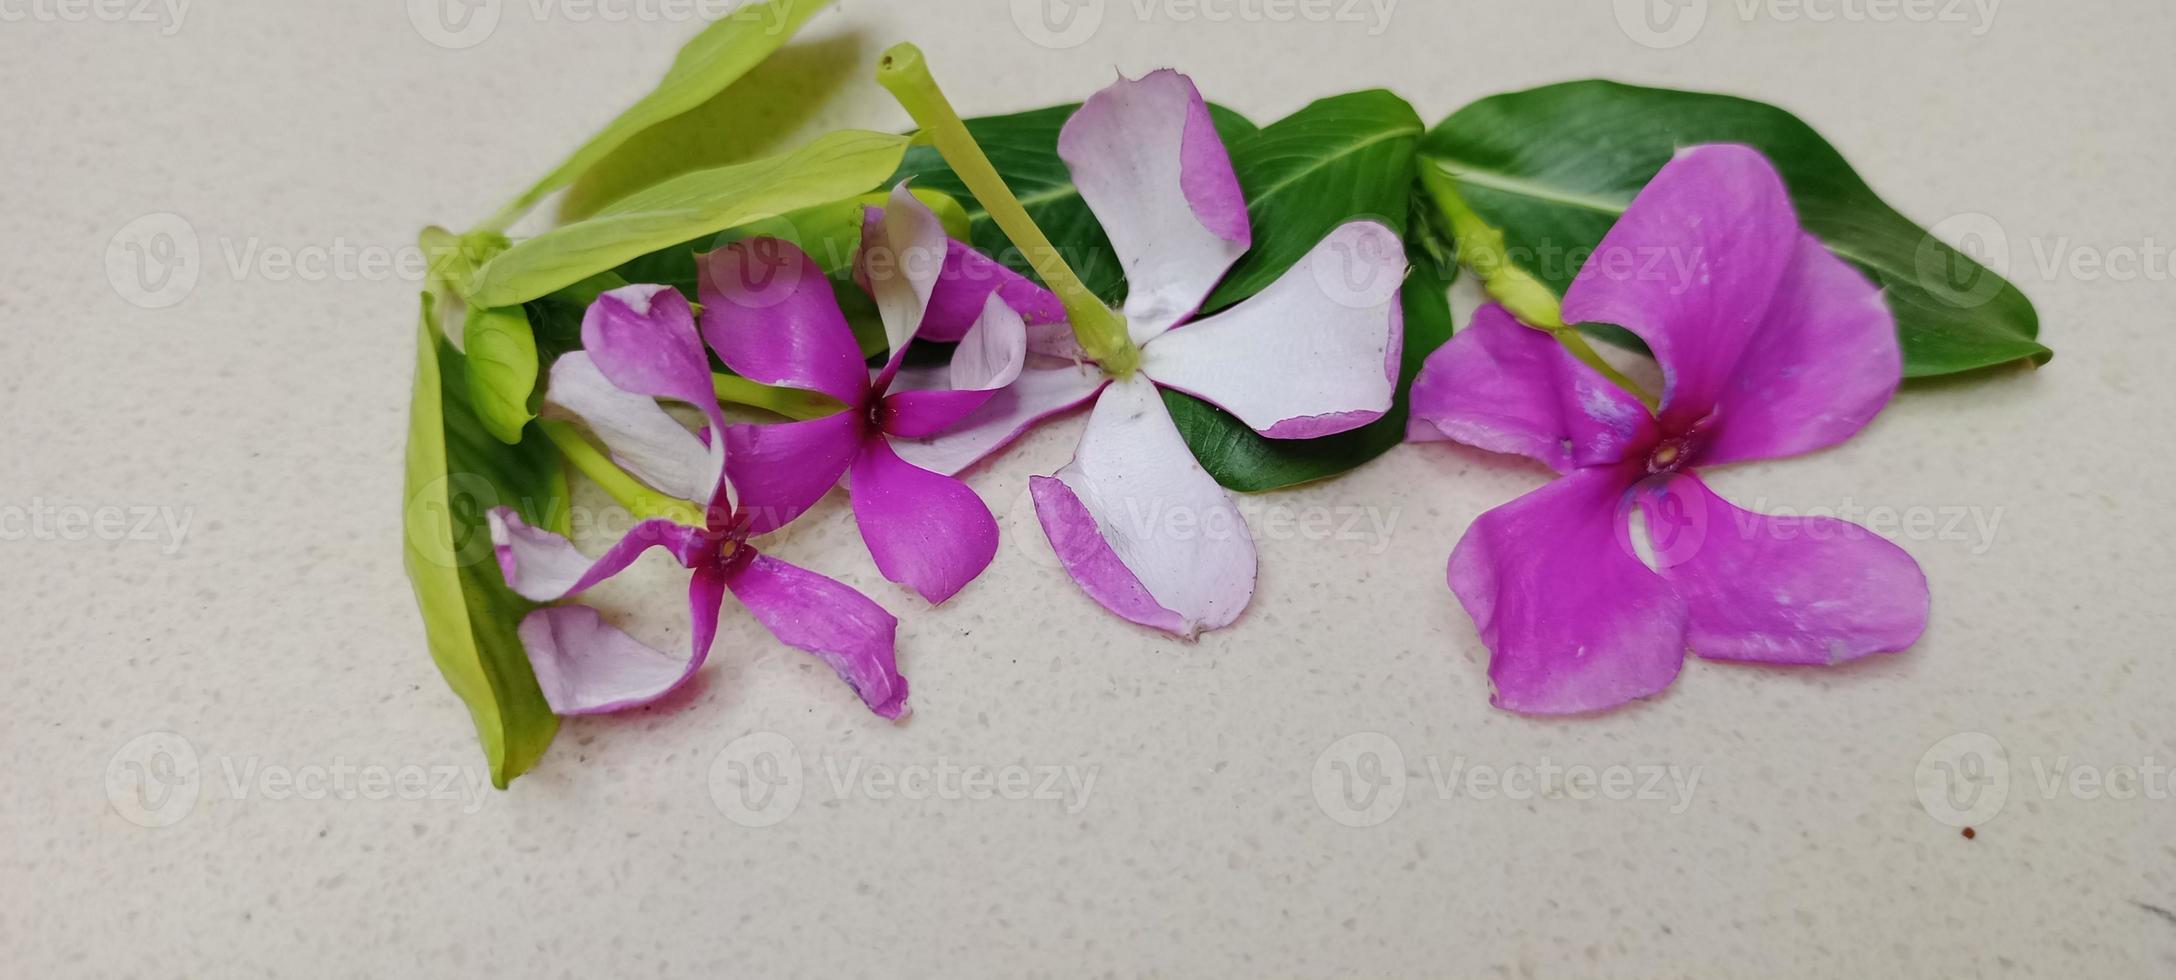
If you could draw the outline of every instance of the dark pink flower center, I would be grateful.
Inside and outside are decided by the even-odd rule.
[[[1675,433],[1666,431],[1649,452],[1646,468],[1650,474],[1668,474],[1687,469],[1695,463],[1706,441],[1705,436],[1717,416],[1712,412]]]

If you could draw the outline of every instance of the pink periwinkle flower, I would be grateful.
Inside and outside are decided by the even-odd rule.
[[[579,421],[603,442],[615,461],[632,475],[666,494],[706,504],[704,527],[663,520],[642,521],[598,559],[584,557],[564,536],[527,525],[512,509],[496,508],[488,515],[498,562],[510,589],[537,603],[560,603],[620,573],[651,547],[662,547],[692,574],[688,590],[692,655],[672,658],[603,621],[596,609],[578,604],[545,605],[526,616],[517,631],[550,708],[562,715],[600,714],[648,705],[677,689],[699,670],[711,650],[726,593],[731,593],[780,641],[819,656],[881,717],[897,719],[906,712],[907,684],[895,667],[896,619],[873,601],[841,583],[760,553],[747,541],[752,529],[725,476],[726,450],[722,440],[705,437],[725,424],[691,308],[685,298],[667,286],[636,285],[605,293],[589,308],[582,326],[583,349],[555,360],[546,397],[546,413]],[[660,407],[658,398],[694,405],[709,421],[708,433],[692,432]]]
[[[953,473],[1008,442],[1041,419],[1096,400],[1073,463],[1051,476],[1031,479],[1039,521],[1067,572],[1091,598],[1127,620],[1189,638],[1234,622],[1251,600],[1257,573],[1254,539],[1228,494],[1197,461],[1164,405],[1160,387],[1209,400],[1270,439],[1308,439],[1346,431],[1382,418],[1392,405],[1402,347],[1402,313],[1397,297],[1407,266],[1400,237],[1382,221],[1353,220],[1331,230],[1282,276],[1245,301],[1209,316],[1195,315],[1226,273],[1252,246],[1253,234],[1244,194],[1203,99],[1187,76],[1165,69],[1137,79],[1121,79],[1088,99],[1062,129],[1057,151],[1119,258],[1129,288],[1121,311],[1140,356],[1139,368],[1120,380],[1085,364],[1086,356],[1057,318],[1063,314],[1054,296],[958,246],[951,254],[979,290],[938,305],[954,323],[978,294],[999,297],[1023,314],[1029,329],[1027,361],[1014,384],[950,428],[898,445],[902,456]],[[923,328],[925,338],[942,334],[934,323]]]
[[[995,281],[948,279],[944,272],[952,246],[936,216],[901,185],[894,190],[882,221],[871,225],[864,249],[883,248],[888,258],[877,275],[864,277],[878,305],[891,349],[889,361],[872,375],[827,278],[812,260],[792,244],[770,238],[740,241],[701,258],[702,329],[725,364],[739,374],[762,383],[822,392],[844,403],[845,411],[802,422],[726,425],[727,470],[755,534],[765,533],[802,515],[845,476],[857,526],[881,573],[942,604],[983,571],[995,555],[998,533],[994,517],[972,489],[950,475],[904,460],[892,442],[929,437],[958,426],[1015,383],[1027,361],[1026,326],[1020,314],[986,287],[965,330],[955,322],[963,290]],[[945,339],[959,341],[941,383],[925,378],[897,384],[910,345],[936,308]]]
[[[1525,327],[1493,304],[1430,358],[1412,390],[1415,439],[1453,439],[1485,450],[1531,456],[1563,474],[1552,483],[1479,517],[1450,556],[1448,579],[1490,650],[1495,705],[1527,714],[1567,714],[1607,708],[1666,689],[1678,675],[1686,650],[1709,659],[1777,664],[1832,664],[1911,646],[1928,621],[1929,591],[1920,567],[1902,549],[1855,524],[1831,519],[1780,519],[1738,509],[1695,476],[1695,467],[1795,456],[1839,444],[1864,427],[1894,395],[1902,372],[1895,322],[1876,286],[1802,230],[1781,178],[1765,158],[1747,146],[1711,145],[1681,151],[1632,202],[1564,297],[1564,322],[1618,324],[1646,341],[1666,377],[1658,414],[1571,356],[1547,333]],[[1646,521],[1648,559],[1633,542],[1630,516],[1635,504]]]

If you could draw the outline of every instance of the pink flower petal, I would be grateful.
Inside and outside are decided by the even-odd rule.
[[[680,687],[702,667],[712,646],[724,595],[716,569],[707,565],[697,571],[689,586],[692,654],[685,660],[672,658],[608,624],[589,606],[573,605],[538,608],[525,617],[517,631],[547,703],[557,715],[605,714],[649,705]]]
[[[585,351],[572,351],[554,361],[544,402],[546,415],[575,419],[602,441],[614,462],[648,485],[682,500],[708,501],[718,485],[724,462],[724,446],[715,442],[708,444],[662,409],[653,398],[624,391],[605,378]]]
[[[901,460],[880,435],[866,440],[851,469],[851,495],[856,522],[875,562],[887,579],[911,587],[933,604],[942,604],[986,569],[995,555],[998,538],[996,522],[977,493],[960,481],[923,470]]]
[[[727,472],[739,499],[739,513],[749,521],[749,534],[767,534],[801,517],[837,484],[858,452],[865,433],[865,415],[855,410],[816,419],[791,423],[730,425],[724,430],[727,449]]]
[[[1428,357],[1411,390],[1413,428],[1433,430],[1433,439],[1447,438],[1493,452],[1522,454],[1566,473],[1577,466],[1615,463],[1655,441],[1655,424],[1644,404],[1569,354],[1556,339],[1545,332],[1522,325],[1503,307],[1492,303],[1479,308],[1470,324]]]
[[[1089,596],[1126,619],[1189,638],[1234,622],[1253,596],[1257,555],[1250,531],[1224,489],[1200,466],[1181,437],[1153,383],[1138,375],[1109,384],[1098,401],[1073,462],[1053,476],[1031,481],[1039,519],[1068,572]]]
[[[1685,648],[1688,611],[1675,590],[1641,561],[1628,543],[1625,493],[1638,471],[1626,466],[1580,469],[1478,518],[1450,556],[1448,579],[1492,653],[1489,671],[1496,706],[1526,714],[1570,714],[1607,708],[1664,691],[1679,673]]]
[[[988,390],[913,389],[893,392],[886,396],[878,413],[878,425],[886,434],[911,439],[919,439],[933,437],[953,427],[987,403],[996,393]]]
[[[639,522],[603,555],[593,560],[583,555],[564,536],[528,525],[512,508],[496,507],[487,512],[487,523],[500,569],[509,589],[534,602],[550,602],[583,592],[624,570],[651,547],[664,547],[686,568],[699,564],[710,545],[702,530],[662,519]]]
[[[721,248],[699,259],[703,335],[733,372],[760,383],[818,391],[833,396],[853,408],[865,405],[869,394],[869,375],[862,352],[820,267],[793,244],[772,238],[751,238]]]
[[[1748,343],[1720,400],[1709,443],[1699,459],[1706,463],[1781,458],[1840,444],[1865,426],[1888,402],[1901,382],[1901,356],[1894,317],[1877,287],[1809,235],[1803,235],[1761,327]]]
[[[987,403],[997,390],[1012,384],[1020,376],[1027,352],[1027,336],[1021,317],[994,294],[987,298],[985,311],[958,346],[948,369],[951,390],[904,390],[887,394],[878,421],[886,433],[907,438],[929,438],[946,431]]]
[[[1108,378],[1097,368],[1036,355],[1029,358],[1022,373],[1011,385],[991,393],[981,406],[931,437],[892,439],[892,447],[906,461],[929,471],[948,475],[956,474],[1007,445],[1041,421],[1084,404],[1102,388]],[[896,397],[901,387],[922,388],[945,384],[942,368],[917,369],[904,369],[894,387]]]
[[[1781,177],[1760,153],[1746,146],[1719,144],[1681,150],[1638,195],[1585,264],[1565,298],[1561,314],[1567,323],[1609,323],[1629,329],[1648,344],[1663,368],[1666,381],[1661,414],[1666,431],[1684,432],[1716,408],[1733,379],[1741,356],[1762,325],[1803,236]]]
[[[583,346],[599,371],[616,387],[640,395],[678,400],[717,413],[710,369],[687,300],[670,286],[632,285],[604,293],[587,309],[581,329]]]
[[[1217,404],[1260,433],[1273,438],[1316,438],[1374,422],[1390,409],[1397,384],[1402,334],[1402,313],[1398,296],[1407,264],[1400,236],[1379,222],[1357,221],[1337,227],[1277,281],[1238,306],[1158,336],[1144,347],[1141,370],[1159,382]]]
[[[1660,576],[1675,586],[1690,610],[1690,647],[1705,658],[1787,664],[1834,664],[1871,654],[1904,650],[1917,640],[1927,623],[1930,599],[1926,578],[1915,561],[1898,546],[1856,524],[1830,518],[1780,518],[1744,511],[1721,498],[1696,477],[1681,474],[1642,487],[1639,497]]]
[[[1122,78],[1094,95],[1070,118],[1062,130],[1057,148],[1086,204],[1096,216],[1121,261],[1130,290],[1124,310],[1134,342],[1144,343],[1195,313],[1225,272],[1252,244],[1244,196],[1200,94],[1189,77],[1165,69],[1136,80]]]
[[[962,338],[980,316],[989,297],[995,294],[1020,313],[1030,325],[1062,323],[1067,316],[1056,295],[956,238],[949,241],[942,269],[927,304],[918,338],[948,343]],[[885,209],[870,207],[864,211],[863,239],[866,243],[882,240]],[[873,289],[868,273],[870,250],[857,252],[856,280],[866,290]]]
[[[873,601],[841,583],[768,556],[757,555],[745,565],[728,573],[727,587],[780,642],[816,655],[834,670],[877,716],[896,720],[906,712],[907,684],[896,668],[894,648],[897,620]]]

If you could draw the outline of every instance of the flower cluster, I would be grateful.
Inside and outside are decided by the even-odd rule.
[[[1202,315],[1208,296],[1254,243],[1247,199],[1201,95],[1184,75],[1164,70],[1099,91],[1064,124],[1057,151],[1126,273],[1123,305],[1094,311],[1123,333],[1098,337],[1080,322],[1082,308],[954,238],[903,180],[865,214],[849,282],[781,238],[743,238],[698,257],[697,311],[676,287],[637,284],[602,293],[587,310],[579,349],[552,364],[543,410],[585,428],[626,472],[666,495],[702,504],[702,525],[646,520],[595,561],[503,508],[489,519],[506,583],[536,603],[519,633],[552,710],[568,715],[653,704],[704,663],[728,592],[783,642],[822,657],[877,715],[897,719],[907,708],[890,613],[850,587],[758,553],[752,540],[791,524],[842,481],[875,568],[933,605],[948,601],[992,563],[1000,530],[987,507],[957,475],[1044,419],[1094,403],[1072,462],[1030,482],[1037,517],[1063,567],[1085,594],[1121,618],[1184,638],[1234,623],[1253,598],[1257,554],[1228,493],[1194,456],[1160,393],[1169,388],[1214,404],[1266,440],[1314,440],[1382,420],[1398,396],[1407,254],[1400,233],[1376,219],[1342,223],[1253,296]],[[1781,178],[1758,151],[1720,144],[1681,151],[1629,206],[1561,303],[1563,322],[1618,325],[1646,343],[1667,382],[1654,406],[1566,348],[1563,324],[1530,326],[1492,303],[1430,357],[1411,389],[1412,441],[1450,440],[1539,460],[1561,476],[1478,519],[1450,557],[1449,583],[1489,647],[1496,704],[1518,712],[1553,714],[1599,710],[1662,691],[1678,674],[1685,650],[1720,660],[1820,665],[1910,646],[1927,622],[1927,583],[1910,556],[1872,534],[1782,535],[1720,498],[1695,474],[1698,467],[1796,455],[1838,444],[1867,424],[1895,392],[1901,374],[1896,325],[1878,289],[1802,229]],[[652,546],[689,568],[693,650],[685,659],[645,647],[583,605],[561,603],[619,572]],[[836,411],[790,422],[728,422],[713,384],[710,355],[741,380],[828,396]],[[838,298],[843,289],[863,291],[882,325],[887,355],[872,366]],[[1127,516],[1176,508],[1240,534],[1162,535]],[[1600,257],[1651,252],[1678,257],[1676,278]],[[694,407],[700,429],[659,407],[660,400]]]

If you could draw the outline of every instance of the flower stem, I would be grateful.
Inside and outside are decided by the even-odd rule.
[[[713,374],[714,391],[720,401],[763,409],[796,421],[825,417],[844,410],[844,404],[831,396],[819,392],[766,385],[733,375]]]
[[[570,424],[554,420],[538,420],[543,432],[560,450],[563,457],[578,471],[602,488],[639,520],[664,519],[698,527],[703,526],[703,508],[694,503],[664,495],[648,488],[611,461]]]
[[[1422,187],[1451,229],[1460,262],[1480,277],[1487,292],[1524,324],[1550,333],[1572,355],[1614,383],[1653,407],[1655,399],[1599,355],[1580,331],[1562,320],[1560,301],[1548,286],[1510,260],[1502,230],[1488,225],[1459,194],[1454,177],[1435,161],[1423,159],[1419,170]]]
[[[1087,289],[1006,185],[935,82],[919,48],[910,43],[895,46],[882,55],[877,80],[900,102],[962,182],[1062,303],[1080,345],[1112,375],[1124,377],[1138,364],[1139,351],[1128,336],[1126,320]]]

